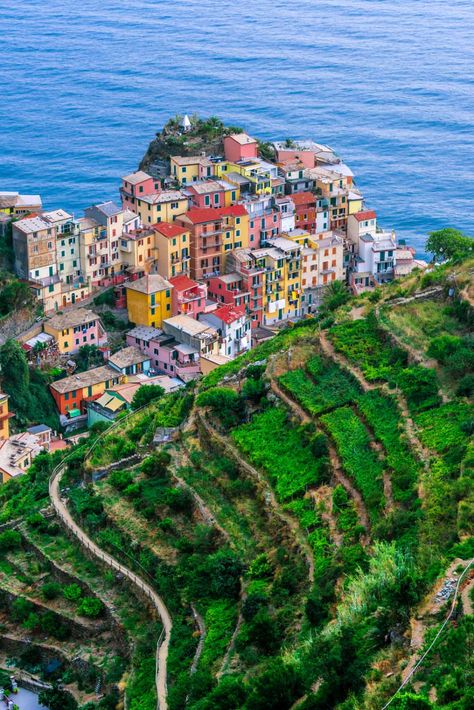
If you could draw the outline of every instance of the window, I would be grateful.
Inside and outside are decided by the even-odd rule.
[[[210,205],[210,197],[211,196],[207,195],[205,197],[205,205],[208,206]]]
[[[166,298],[170,298],[170,294],[171,294],[170,290],[166,290]]]
[[[142,185],[140,185],[139,188],[139,192],[142,193],[143,193],[144,189]]]

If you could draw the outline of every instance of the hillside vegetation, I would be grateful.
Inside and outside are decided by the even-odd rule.
[[[90,540],[157,592],[172,620],[168,653],[158,663],[167,680],[166,706],[173,710],[290,710],[373,710],[382,708],[467,710],[473,706],[473,569],[464,574],[474,556],[474,443],[472,306],[466,298],[474,269],[473,259],[414,275],[356,299],[330,292],[318,318],[302,321],[238,359],[215,370],[195,385],[150,403],[105,432],[96,427],[89,441],[69,451],[59,484],[70,514]],[[127,575],[118,574],[67,534],[49,505],[48,478],[65,453],[39,456],[26,475],[0,488],[0,522],[11,526],[0,531],[0,631],[11,662],[50,680],[62,680],[74,708],[116,708],[147,710],[157,707],[157,653],[167,635],[164,621]],[[174,427],[176,435],[168,444],[152,446],[157,427]],[[417,659],[430,648],[421,666],[410,676]],[[52,677],[47,668],[53,656],[59,663]],[[445,625],[459,578],[457,601]]]

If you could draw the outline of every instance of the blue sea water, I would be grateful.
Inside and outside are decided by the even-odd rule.
[[[330,144],[352,167],[369,206],[377,209],[382,225],[394,228],[421,251],[428,231],[450,225],[474,234],[474,25],[471,0],[232,0],[0,0],[0,188],[41,193],[46,207],[63,207],[79,214],[88,204],[116,197],[120,176],[135,169],[151,138],[171,114],[196,111],[204,115],[215,114],[266,139],[310,137]]]

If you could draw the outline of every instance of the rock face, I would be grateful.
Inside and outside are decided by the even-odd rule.
[[[188,156],[203,153],[207,155],[223,155],[223,137],[232,133],[241,133],[243,129],[233,126],[225,126],[220,119],[213,117],[204,120],[193,115],[190,119],[190,127],[184,129],[182,116],[177,116],[169,120],[163,128],[150,143],[146,152],[140,163],[139,168],[151,174],[155,177],[164,177],[167,172],[167,162],[170,156],[175,155]]]

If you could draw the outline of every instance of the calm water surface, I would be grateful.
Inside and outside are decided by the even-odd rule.
[[[377,209],[382,223],[422,248],[427,231],[451,224],[474,234],[472,199],[474,192],[474,25],[471,0],[298,0],[238,0],[22,0],[0,0],[0,86],[0,188],[42,193],[46,206],[61,206],[78,213],[91,202],[117,197],[118,178],[136,167],[150,139],[171,113],[197,111],[204,115],[216,114],[265,138],[310,137],[331,144],[353,168],[370,206]]]

